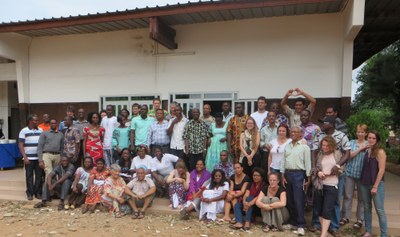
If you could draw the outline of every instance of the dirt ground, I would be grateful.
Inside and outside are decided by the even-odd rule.
[[[214,223],[206,225],[193,217],[188,221],[180,221],[177,214],[147,214],[143,220],[133,220],[128,216],[117,218],[111,217],[109,213],[99,212],[91,214],[81,214],[80,209],[57,211],[56,206],[52,206],[40,209],[36,209],[32,208],[32,202],[22,202],[0,201],[0,236],[4,237],[39,236],[83,236],[87,237],[118,236],[197,236],[201,237],[214,236],[247,236],[258,235],[275,237],[286,236],[297,236],[290,231],[263,233],[261,229],[261,224],[253,225],[250,231],[234,230],[230,229],[228,224],[220,224]],[[306,233],[306,236],[318,236],[311,233]]]

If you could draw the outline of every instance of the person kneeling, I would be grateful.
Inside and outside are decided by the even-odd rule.
[[[60,196],[60,201],[58,206],[58,210],[64,210],[64,200],[67,199],[67,196],[71,188],[73,176],[75,171],[75,169],[73,165],[69,163],[69,159],[66,157],[62,157],[60,165],[55,167],[49,174],[47,178],[41,202],[37,204],[33,207],[38,208],[44,207],[46,203],[50,197],[49,192],[53,191]]]
[[[136,173],[136,177],[128,183],[125,189],[125,193],[131,197],[128,201],[129,206],[131,207],[133,212],[132,219],[140,219],[144,218],[145,212],[148,207],[150,207],[153,200],[156,189],[155,185],[151,178],[146,176],[145,170],[142,168],[138,168]],[[141,209],[140,213],[138,208],[142,208]]]

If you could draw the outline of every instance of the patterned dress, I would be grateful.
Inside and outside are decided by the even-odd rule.
[[[92,129],[89,127],[85,127],[83,130],[85,136],[87,137],[86,142],[86,149],[85,153],[90,155],[94,162],[95,165],[98,158],[103,158],[103,147],[101,139],[102,136],[103,138],[105,134],[105,130],[103,127],[99,127],[99,129]]]
[[[210,172],[212,172],[215,166],[220,160],[220,155],[221,151],[226,150],[227,150],[227,142],[220,142],[221,138],[226,138],[226,130],[228,123],[227,121],[224,126],[221,128],[217,128],[215,123],[211,123],[211,130],[212,134],[210,147],[209,147],[207,151],[206,162],[206,169]]]
[[[175,181],[169,184],[169,193],[170,203],[173,205],[175,197],[178,201],[178,205],[182,205],[185,203],[187,195],[187,191],[182,183],[177,183],[179,182]],[[171,172],[174,172],[174,177],[180,177],[176,169]],[[189,179],[190,175],[189,173],[186,173],[186,179]]]
[[[230,155],[232,155],[235,162],[238,161],[241,154],[240,145],[240,138],[241,134],[245,129],[245,125],[246,121],[249,117],[248,115],[244,115],[240,117],[236,115],[235,116],[231,118],[228,125],[227,130],[228,133],[231,133],[232,138],[231,142],[230,147],[234,153]]]
[[[110,171],[106,168],[104,168],[104,170],[100,172],[96,169],[98,168],[93,168],[91,172],[90,173],[90,179],[94,179],[92,184],[90,184],[90,188],[87,193],[85,201],[85,204],[90,204],[88,205],[96,204],[101,202],[101,196],[103,193],[105,180],[110,176]]]
[[[101,202],[106,205],[109,209],[110,212],[119,212],[120,210],[120,203],[116,200],[109,197],[106,194],[110,193],[118,197],[122,197],[122,194],[123,196],[126,185],[125,181],[120,177],[116,180],[115,181],[112,177],[108,177],[105,181],[104,188],[104,193],[101,198],[102,198]]]

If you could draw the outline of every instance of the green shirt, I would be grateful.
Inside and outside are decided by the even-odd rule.
[[[152,123],[156,121],[154,118],[147,116],[146,119],[144,119],[140,116],[133,119],[132,118],[131,125],[131,130],[134,130],[135,134],[135,143],[134,145],[136,146],[144,144],[147,144],[147,138],[149,129]]]
[[[291,142],[285,146],[284,155],[284,157],[281,162],[281,167],[280,171],[283,175],[283,172],[284,174],[286,169],[299,170],[305,170],[306,174],[306,176],[310,176],[311,166],[311,154],[310,149],[307,144],[303,144],[302,140],[300,140],[295,143]]]
[[[150,110],[149,110],[147,115],[154,118],[156,117],[156,110],[152,109]],[[169,114],[166,110],[162,110],[164,111],[164,118]]]

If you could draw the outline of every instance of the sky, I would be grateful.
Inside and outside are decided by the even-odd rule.
[[[186,2],[186,0],[177,1],[179,0],[0,0],[0,22],[11,22],[48,18],[55,17],[68,16],[85,15],[89,13],[103,13],[107,11],[113,12],[117,10],[122,10],[147,7],[145,6],[153,7],[157,5],[164,6],[167,4],[175,4],[178,2]],[[353,69],[352,84],[352,101],[359,85],[356,82],[356,77],[362,66],[354,70]],[[191,0],[194,2],[198,0]]]

